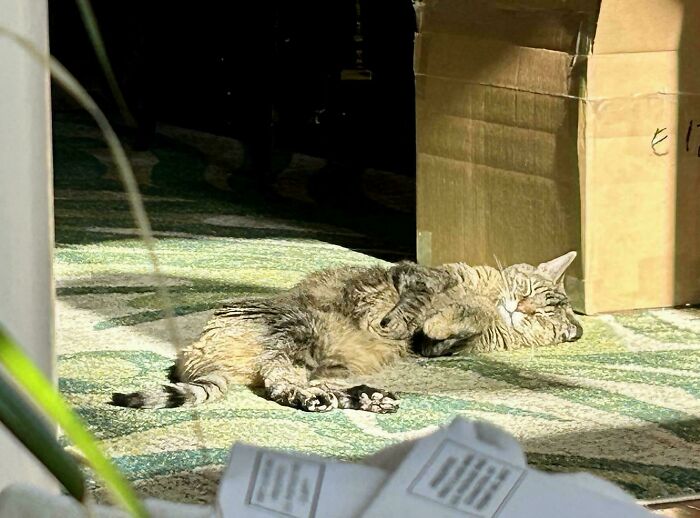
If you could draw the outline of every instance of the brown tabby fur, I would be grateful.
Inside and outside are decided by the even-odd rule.
[[[406,262],[387,267],[343,268],[313,273],[288,292],[273,297],[241,299],[216,311],[197,341],[180,350],[174,370],[174,382],[155,391],[113,395],[113,403],[120,406],[154,408],[194,404],[223,395],[232,381],[265,388],[268,397],[281,404],[309,411],[327,411],[336,408],[351,408],[383,413],[396,411],[398,403],[394,394],[362,385],[348,388],[339,379],[375,372],[409,354],[432,356],[549,345],[579,339],[581,332],[563,288],[563,273],[576,256],[573,252],[537,267],[521,264],[502,269],[474,267],[459,263],[430,268]]]

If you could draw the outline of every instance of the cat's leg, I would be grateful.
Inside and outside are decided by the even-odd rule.
[[[310,411],[328,411],[339,407],[338,397],[342,397],[342,408],[350,408],[376,412],[394,412],[398,405],[397,398],[389,392],[364,386],[340,389],[325,380],[330,376],[346,378],[349,373],[362,375],[374,372],[396,360],[405,349],[406,343],[385,340],[358,329],[352,320],[338,312],[322,311],[306,306],[302,303],[279,312],[274,321],[269,323],[270,333],[267,337],[259,361],[259,372],[269,398],[283,405]]]
[[[268,398],[279,404],[311,412],[325,412],[338,408],[338,400],[334,393],[324,384],[310,384],[308,378],[307,371],[304,366],[295,365],[287,354],[278,350],[266,350],[260,358],[260,372]]]
[[[337,408],[367,411],[375,413],[392,413],[397,411],[399,407],[399,398],[393,393],[387,390],[375,388],[364,384],[348,387],[348,382],[341,379],[353,376],[345,367],[322,365],[311,373],[312,380],[310,384],[314,386],[322,387],[333,394],[337,401]]]
[[[481,335],[485,317],[473,309],[467,308],[459,304],[446,304],[436,303],[433,314],[426,319],[421,330],[413,338],[413,350],[422,356],[429,357],[445,356],[452,354],[456,351],[468,348],[470,343]]]
[[[398,297],[396,304],[384,315],[379,324],[379,334],[388,338],[399,339],[407,339],[419,328],[434,296],[455,284],[455,279],[442,270],[427,267],[408,262],[401,262],[391,267],[388,273]]]
[[[295,292],[274,298],[247,300],[242,304],[230,305],[220,311],[222,315],[238,319],[237,324],[248,322],[255,322],[262,327],[255,337],[258,350],[255,361],[255,385],[264,387],[267,398],[281,405],[313,412],[324,412],[337,408],[337,400],[331,392],[319,386],[310,386],[308,372],[316,366],[313,360],[313,352],[318,341],[319,329],[318,312],[308,306],[308,299]]]
[[[423,324],[422,329],[423,333],[428,337],[435,340],[444,340],[458,336],[463,337],[467,337],[479,334],[479,315],[477,311],[458,303],[452,303],[444,304],[436,303],[431,313]]]

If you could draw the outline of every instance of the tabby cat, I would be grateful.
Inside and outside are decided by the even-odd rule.
[[[230,383],[237,381],[264,388],[267,397],[280,404],[314,412],[328,411],[335,408],[356,409],[380,413],[394,412],[398,407],[397,398],[389,392],[360,385],[349,388],[341,379],[375,372],[406,355],[436,356],[549,345],[576,340],[583,334],[563,288],[564,273],[576,256],[575,251],[538,266],[517,264],[504,269],[455,263],[432,268],[404,262],[387,267],[351,267],[321,271],[310,275],[289,291],[272,297],[240,299],[216,311],[198,339],[180,351],[172,373],[173,382],[156,390],[128,394],[114,393],[112,401],[114,405],[138,408],[159,408],[201,403],[222,396]]]

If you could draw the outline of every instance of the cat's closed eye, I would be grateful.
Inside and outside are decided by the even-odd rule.
[[[516,293],[522,296],[523,299],[527,298],[533,295],[534,291],[534,287],[532,281],[528,279],[520,279],[516,281]]]

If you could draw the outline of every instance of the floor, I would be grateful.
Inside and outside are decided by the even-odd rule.
[[[646,311],[584,318],[584,338],[570,346],[404,362],[374,381],[402,394],[401,412],[379,416],[345,410],[315,416],[273,404],[244,386],[232,387],[227,398],[196,409],[170,409],[155,413],[136,413],[107,404],[110,393],[142,389],[163,383],[174,352],[146,257],[136,235],[122,189],[107,150],[92,125],[68,116],[54,120],[54,135],[58,367],[61,391],[89,426],[107,454],[142,495],[193,503],[211,502],[233,441],[306,452],[347,460],[361,458],[398,441],[420,436],[460,415],[497,424],[521,440],[532,466],[554,472],[586,471],[612,481],[644,500],[700,494],[700,309]],[[264,195],[244,167],[245,150],[235,140],[164,126],[151,151],[130,153],[158,243],[157,250],[169,289],[175,300],[176,324],[183,344],[197,337],[212,310],[231,297],[274,293],[287,288],[312,271],[328,267],[375,264],[403,258],[413,250],[415,234],[411,180],[379,170],[346,171],[318,158],[297,154],[282,161],[274,181]],[[94,495],[99,496],[103,487],[95,480]]]

